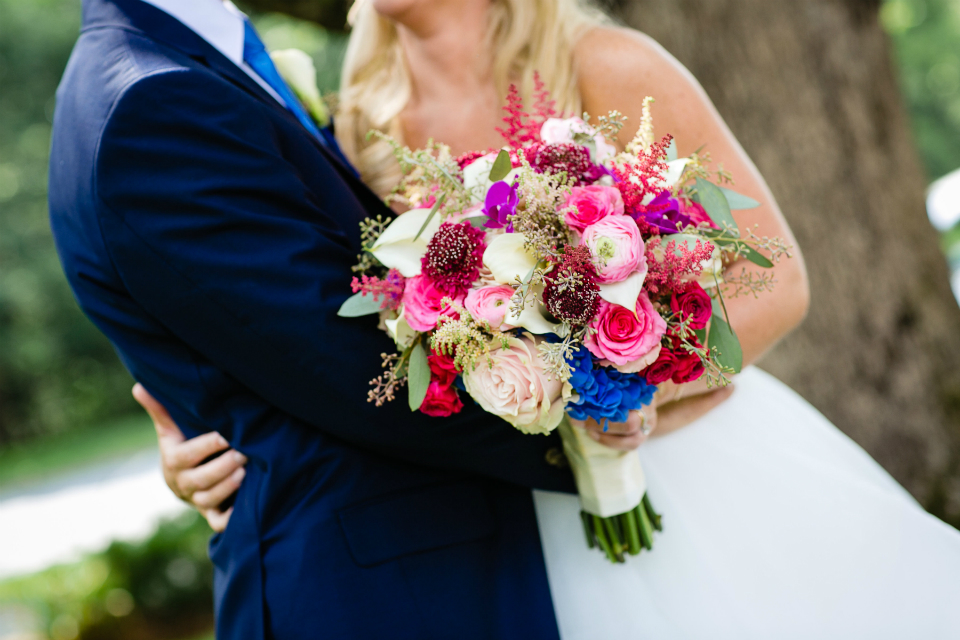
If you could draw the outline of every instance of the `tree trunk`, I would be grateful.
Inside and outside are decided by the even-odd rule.
[[[912,141],[893,70],[888,40],[878,21],[879,0],[802,0],[794,3],[765,0],[607,0],[608,8],[623,22],[651,35],[694,73],[768,181],[797,236],[809,268],[812,291],[811,313],[803,326],[763,359],[762,366],[793,387],[868,451],[933,513],[960,527],[960,311],[950,291],[947,268],[924,210],[925,180]]]

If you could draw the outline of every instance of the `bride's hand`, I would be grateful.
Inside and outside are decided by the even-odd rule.
[[[244,466],[248,460],[242,454],[229,448],[229,444],[222,435],[213,431],[187,440],[164,407],[138,383],[133,388],[134,397],[148,413],[153,421],[158,437],[163,474],[166,484],[178,497],[195,507],[208,522],[214,531],[221,532],[225,529],[234,507],[221,512],[220,505],[238,489],[245,474]],[[214,454],[221,454],[207,463],[202,462]]]
[[[734,390],[734,385],[730,383],[727,387],[706,391],[700,391],[695,395],[675,399],[677,395],[669,396],[667,402],[659,402],[658,415],[658,436],[667,434],[696,420],[709,412],[730,397]]]
[[[649,436],[658,425],[658,412],[656,406],[645,406],[642,411],[631,411],[626,422],[620,423],[604,420],[602,424],[591,418],[585,421],[570,419],[573,426],[585,429],[590,437],[601,444],[611,448],[628,451],[637,449]]]

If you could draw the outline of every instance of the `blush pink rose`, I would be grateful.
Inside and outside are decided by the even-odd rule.
[[[449,386],[443,386],[440,382],[434,381],[429,385],[426,397],[419,410],[426,415],[433,417],[447,417],[461,411],[463,407],[462,402],[455,387]]]
[[[463,302],[464,296],[450,293],[438,288],[431,279],[423,275],[407,279],[402,301],[403,305],[403,316],[411,328],[420,332],[432,331],[436,326],[440,315],[455,315],[455,311],[448,306],[442,304],[442,300],[447,296],[459,304]]]
[[[489,358],[481,358],[474,369],[465,371],[463,375],[464,386],[472,398],[487,412],[502,418],[524,433],[548,433],[558,426],[564,414],[563,385],[559,380],[549,379],[543,369],[535,342],[528,337],[520,338],[509,338],[506,348],[497,348],[490,353]]]
[[[608,216],[589,226],[583,231],[582,242],[590,248],[591,252],[598,260],[598,283],[614,283],[622,281],[634,273],[639,272],[646,273],[646,261],[644,245],[639,228],[634,220],[626,216]]]
[[[565,214],[567,224],[572,228],[582,232],[585,228],[598,222],[607,216],[624,214],[624,204],[619,190],[613,187],[598,185],[591,185],[583,187],[573,187],[567,199],[565,204],[575,208]]]
[[[666,330],[666,322],[655,310],[646,293],[642,292],[637,300],[636,314],[621,306],[602,300],[599,312],[589,325],[597,331],[587,336],[584,342],[588,350],[599,359],[605,359],[617,366],[628,365],[639,360],[650,360],[649,364],[656,360],[657,356],[649,357],[653,351],[659,349],[661,340]]]
[[[506,330],[513,328],[513,325],[504,324],[505,317],[510,308],[510,301],[515,292],[512,287],[505,285],[491,285],[468,291],[465,299],[464,306],[476,320],[486,321],[492,329]]]

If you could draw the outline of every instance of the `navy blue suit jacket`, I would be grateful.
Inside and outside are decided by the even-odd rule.
[[[545,453],[560,444],[555,437],[528,436],[472,407],[447,420],[411,413],[402,400],[377,409],[365,400],[369,381],[379,373],[379,354],[393,348],[371,319],[340,319],[335,312],[349,294],[350,269],[360,249],[358,224],[365,216],[388,212],[336,157],[244,73],[183,24],[140,0],[85,0],[82,32],[58,90],[49,185],[51,221],[65,271],[82,309],[112,341],[128,370],[162,402],[189,436],[216,429],[251,460],[228,529],[211,541],[219,638],[554,639],[557,634],[529,487],[573,491],[572,475],[546,463]]]

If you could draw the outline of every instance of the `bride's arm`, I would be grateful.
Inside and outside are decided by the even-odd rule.
[[[669,133],[674,136],[681,157],[702,146],[711,155],[714,165],[730,172],[736,181],[735,190],[762,203],[759,208],[735,211],[734,216],[741,229],[750,228],[759,236],[778,236],[794,247],[791,258],[781,260],[772,270],[776,283],[774,290],[757,296],[747,295],[725,300],[731,322],[741,341],[745,365],[755,361],[802,321],[809,305],[809,288],[803,259],[790,228],[765,181],[718,113],[703,89],[689,71],[652,39],[636,31],[616,28],[597,28],[583,37],[576,51],[580,88],[585,110],[596,117],[617,109],[628,117],[627,124],[618,136],[621,147],[631,140],[640,122],[643,98],[654,96],[653,121],[656,138]],[[686,399],[683,414],[692,416],[690,397],[706,391],[705,382],[699,381],[685,385],[683,389],[665,388],[662,393],[667,401],[680,395]],[[739,274],[744,269],[770,275],[770,271],[743,260],[729,266],[728,273]],[[662,413],[660,433],[670,428],[669,419]]]

